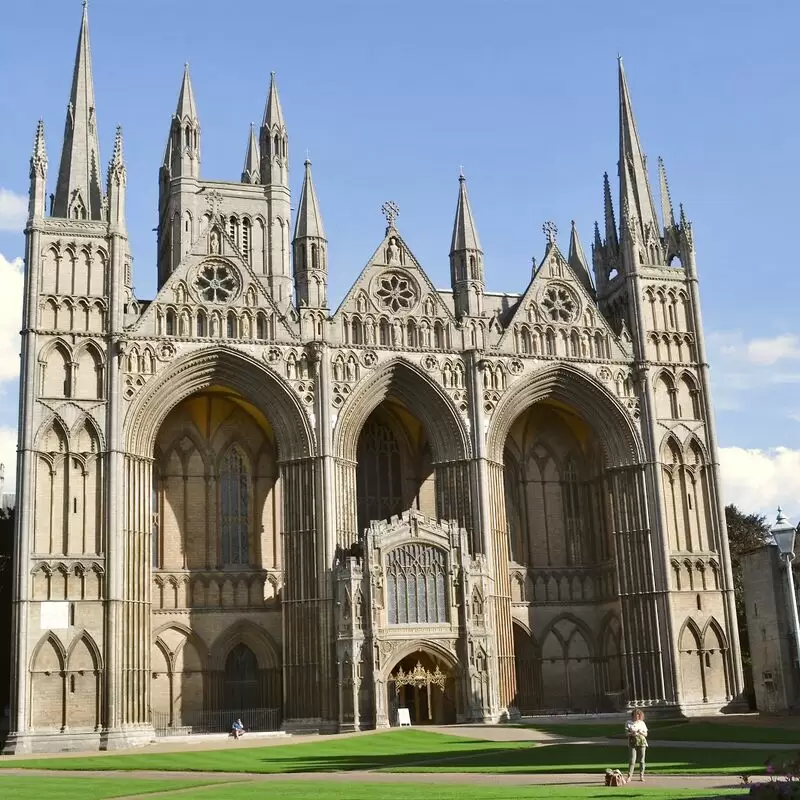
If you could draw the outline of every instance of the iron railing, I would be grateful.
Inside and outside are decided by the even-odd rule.
[[[280,708],[252,708],[248,709],[218,710],[214,711],[203,710],[187,711],[172,715],[168,712],[152,711],[153,725],[157,736],[166,736],[189,735],[230,732],[235,721],[241,719],[245,731],[255,731],[259,732],[276,731],[280,729]]]

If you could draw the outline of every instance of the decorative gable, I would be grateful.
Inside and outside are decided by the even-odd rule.
[[[173,271],[143,314],[127,330],[133,336],[203,339],[254,340],[295,342],[296,315],[291,309],[285,314],[278,308],[225,229],[221,219],[213,217],[207,220],[178,267]]]
[[[453,346],[456,321],[430,280],[397,231],[391,226],[380,245],[357,279],[333,316],[334,325],[343,343],[356,345],[383,346],[397,350],[427,348],[447,350]]]
[[[630,341],[616,336],[599,310],[586,288],[553,242],[549,244],[545,256],[513,313],[498,344],[499,349],[526,355],[589,360],[629,360],[632,355]]]

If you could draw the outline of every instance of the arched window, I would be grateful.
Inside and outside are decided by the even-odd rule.
[[[361,320],[357,317],[352,318],[351,328],[352,332],[351,339],[353,344],[364,344],[364,339],[363,328]]]
[[[257,339],[262,340],[266,338],[266,329],[265,318],[263,314],[259,313],[257,317],[256,324],[256,333]]]
[[[392,430],[375,419],[367,420],[359,439],[357,454],[357,479],[358,521],[359,531],[363,531],[374,520],[386,519],[402,511],[402,486],[400,449],[396,438]]]
[[[446,346],[444,328],[441,322],[437,321],[434,326],[434,347],[437,349],[445,349]]]
[[[443,550],[429,545],[408,544],[399,547],[389,553],[386,562],[387,605],[390,624],[427,624],[446,623],[448,619],[447,596],[445,589],[446,556]]]
[[[415,321],[410,318],[407,323],[407,347],[414,348],[418,347],[418,342],[417,327]]]
[[[230,311],[227,316],[227,337],[232,339],[233,338],[237,338],[237,321],[234,312]]]
[[[385,318],[381,318],[379,325],[379,344],[383,346],[388,346],[391,342],[390,329],[388,320]]]
[[[581,535],[581,515],[580,486],[574,460],[570,456],[564,465],[563,478],[563,501],[567,548],[567,559],[569,564],[583,564],[582,540]]]
[[[176,312],[172,309],[168,309],[166,315],[166,336],[174,336],[176,332]]]
[[[249,480],[242,454],[236,447],[229,451],[224,460],[219,482],[220,488],[221,535],[222,541],[222,565],[249,564],[248,541],[249,515]]]
[[[520,341],[522,353],[529,354],[533,352],[531,335],[530,331],[527,327],[523,327],[521,331]]]
[[[203,337],[207,336],[208,327],[206,314],[203,310],[199,310],[197,317],[196,325],[197,337]]]
[[[243,711],[258,708],[261,704],[261,693],[259,687],[259,675],[257,658],[250,648],[240,642],[230,652],[225,662],[224,681],[224,690],[226,710],[235,711]]]

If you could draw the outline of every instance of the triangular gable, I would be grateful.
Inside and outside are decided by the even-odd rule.
[[[210,318],[216,311],[223,319],[230,310],[250,309],[254,315],[261,310],[274,320],[273,333],[265,338],[278,341],[296,341],[298,334],[294,329],[297,318],[292,307],[283,312],[274,301],[226,231],[222,220],[217,215],[205,222],[179,265],[169,276],[140,318],[126,331],[131,335],[160,336],[157,327],[158,312],[172,307],[179,315],[184,308],[196,309],[202,307]],[[196,330],[183,334],[177,329],[173,336],[194,338]],[[225,270],[230,271],[230,281],[221,281]],[[200,275],[199,265],[205,265],[207,275]],[[223,299],[229,291],[230,299]]]
[[[456,320],[437,290],[395,227],[389,227],[381,243],[368,261],[333,315],[334,320],[344,313],[356,313],[394,316],[399,313],[404,315],[446,318],[455,326]],[[400,276],[404,274],[413,279],[413,285],[405,287],[380,286],[381,278],[391,279],[392,273]],[[408,297],[409,290],[414,296]]]
[[[595,300],[559,250],[554,242],[549,244],[543,260],[507,322],[506,328],[497,345],[498,349],[515,350],[515,333],[520,324],[580,328],[592,328],[607,334],[611,349],[610,356],[611,360],[631,358],[632,352],[629,337],[627,342],[616,335],[603,315],[598,309]]]

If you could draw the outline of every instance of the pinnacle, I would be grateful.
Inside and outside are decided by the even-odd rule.
[[[673,208],[669,190],[666,171],[663,159],[659,156],[658,165],[660,190],[662,213],[664,227],[671,227],[675,225],[675,221]]]
[[[462,172],[459,177],[459,191],[450,250],[451,254],[463,250],[469,250],[482,251],[467,192],[466,179]]]
[[[276,74],[273,70],[271,74],[270,86],[262,124],[262,127],[271,128],[276,127],[281,128],[285,128],[285,124],[279,99],[276,78]]]
[[[88,7],[84,3],[74,66],[72,83],[59,171],[53,206],[53,215],[57,217],[69,217],[77,197],[81,205],[75,211],[89,219],[102,219],[102,191],[100,185],[101,170],[97,134],[97,122],[88,21]]]
[[[619,163],[621,199],[621,205],[624,211],[627,200],[629,212],[635,215],[644,229],[650,227],[654,230],[658,230],[654,204],[647,177],[646,162],[640,142],[624,68],[620,57],[618,64],[620,120]]]
[[[44,124],[42,119],[39,119],[36,131],[33,152],[33,157],[37,159],[47,161],[45,146],[44,131]]]
[[[245,160],[241,179],[242,183],[257,184],[261,182],[260,171],[260,153],[259,146],[255,131],[255,124],[251,122]]]
[[[569,248],[568,262],[576,276],[588,291],[592,292],[592,286],[588,262],[581,244],[574,219],[571,224],[571,230]]]
[[[294,240],[305,238],[312,238],[325,239],[324,229],[318,201],[315,190],[311,170],[311,162],[306,158],[305,165],[305,174],[299,202],[294,234]]]
[[[178,119],[184,119],[197,120],[197,113],[191,81],[188,63],[185,63],[181,87],[175,115]]]

